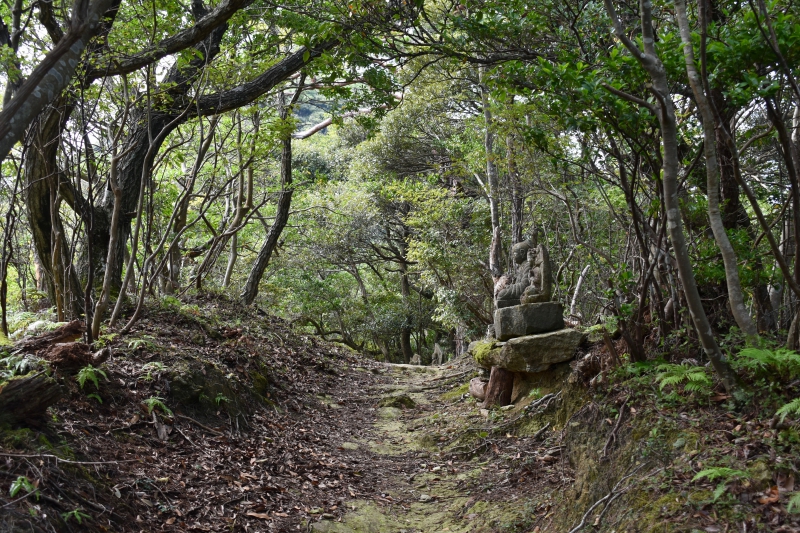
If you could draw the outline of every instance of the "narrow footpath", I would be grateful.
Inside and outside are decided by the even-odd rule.
[[[560,458],[559,434],[545,430],[528,437],[517,437],[510,428],[519,414],[512,410],[488,411],[480,409],[477,402],[466,394],[465,382],[474,375],[468,358],[438,367],[413,367],[406,365],[387,365],[378,370],[364,392],[370,400],[362,404],[368,412],[356,418],[373,420],[372,425],[338,445],[363,462],[375,481],[374,490],[362,497],[346,501],[345,514],[336,518],[329,514],[309,523],[312,531],[335,533],[495,532],[538,531],[548,522],[553,495],[560,486],[571,481],[570,470]]]

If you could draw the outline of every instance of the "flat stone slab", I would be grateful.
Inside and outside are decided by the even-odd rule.
[[[526,304],[502,308],[495,311],[494,317],[495,337],[502,342],[514,338],[560,330],[564,328],[563,311],[562,304],[555,302]]]
[[[583,340],[584,334],[574,329],[564,329],[557,331],[535,335],[530,335],[511,339],[499,350],[493,350],[487,354],[491,361],[487,361],[493,366],[497,366],[513,372],[526,372],[531,373],[542,372],[548,369],[551,365],[572,359],[576,350]]]

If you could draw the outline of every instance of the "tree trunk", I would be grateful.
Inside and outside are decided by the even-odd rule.
[[[512,245],[523,241],[524,196],[524,192],[520,179],[515,159],[514,138],[509,134],[506,139],[509,178],[511,182],[511,228]]]
[[[61,176],[57,164],[57,155],[60,137],[73,107],[65,98],[59,98],[53,107],[35,121],[31,129],[31,146],[26,152],[24,165],[25,185],[25,198],[34,249],[44,274],[43,276],[49,299],[56,308],[60,320],[77,317],[80,312],[80,285],[71,264],[68,252],[69,248],[57,209]]]
[[[511,396],[513,391],[514,373],[499,367],[492,367],[488,384],[485,389],[485,399],[483,407],[488,408],[497,405],[501,407],[511,404]]]
[[[683,225],[678,198],[678,176],[679,162],[677,124],[665,69],[662,63],[656,54],[652,17],[652,3],[647,0],[640,0],[641,26],[644,51],[639,50],[638,46],[628,37],[610,0],[605,0],[606,9],[612,21],[615,34],[648,73],[653,83],[652,90],[658,102],[658,116],[661,128],[663,159],[662,173],[664,202],[669,232],[684,293],[701,345],[728,392],[734,392],[739,390],[737,378],[716,342],[699,294],[683,230]]]
[[[716,150],[716,132],[714,115],[707,97],[704,82],[696,67],[691,39],[691,33],[686,12],[685,0],[676,0],[674,4],[682,41],[687,73],[701,117],[704,136],[704,151],[707,180],[708,215],[711,228],[723,259],[730,307],[736,323],[751,343],[757,342],[758,331],[747,309],[739,276],[737,256],[729,239],[721,216],[719,191],[720,173]]]
[[[0,162],[6,157],[16,143],[23,137],[24,133],[45,107],[53,102],[70,83],[86,46],[92,38],[102,27],[101,18],[113,3],[113,0],[96,0],[90,5],[86,2],[75,2],[71,18],[70,28],[53,49],[32,72],[0,114]]]
[[[231,239],[230,244],[230,252],[228,262],[223,280],[222,287],[227,288],[230,283],[231,276],[238,256],[238,234],[234,234]]]
[[[281,180],[282,188],[279,199],[275,219],[268,233],[265,241],[252,267],[247,280],[240,296],[245,305],[250,305],[258,294],[259,284],[268,264],[272,254],[277,246],[281,234],[288,220],[293,190],[292,185],[292,137],[290,132],[282,141],[281,164]],[[293,96],[289,106],[282,106],[281,113],[282,121],[287,119],[292,107],[298,100],[301,92],[304,78],[302,76],[298,89]]]
[[[497,167],[495,163],[493,120],[490,108],[488,88],[482,83],[485,75],[485,68],[482,68],[479,83],[485,124],[484,145],[486,159],[487,179],[487,194],[489,202],[492,228],[492,239],[489,252],[489,268],[495,285],[502,275],[501,251],[502,249],[498,193],[499,195],[498,174]]]

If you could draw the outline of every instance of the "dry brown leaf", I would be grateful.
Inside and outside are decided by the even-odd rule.
[[[270,519],[270,517],[269,513],[265,513],[247,512],[246,515],[252,517],[262,519]]]
[[[773,486],[769,491],[765,492],[764,496],[760,497],[758,500],[759,503],[763,505],[778,502],[780,498],[779,491],[777,486]]]

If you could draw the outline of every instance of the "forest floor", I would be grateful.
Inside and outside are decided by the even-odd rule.
[[[4,531],[367,531],[514,531],[531,521],[535,479],[539,488],[569,480],[568,468],[553,466],[545,439],[500,438],[508,445],[482,438],[481,446],[493,445],[495,452],[478,459],[467,449],[450,453],[442,450],[488,421],[472,400],[466,402],[463,385],[477,370],[467,357],[441,367],[408,368],[377,363],[347,349],[295,333],[281,320],[219,298],[204,298],[188,304],[174,302],[151,309],[125,338],[108,331],[100,340],[114,350],[95,386],[89,379],[81,388],[73,374],[58,373],[67,395],[34,427],[0,430],[0,528]],[[510,473],[505,458],[545,456],[546,474]]]
[[[779,425],[771,418],[784,393],[799,396],[800,382],[769,385],[782,396],[759,389],[746,409],[734,411],[716,389],[704,395],[667,393],[655,386],[654,367],[619,367],[593,388],[585,381],[599,371],[595,363],[603,356],[601,345],[588,346],[573,364],[564,363],[536,376],[510,408],[483,410],[467,393],[467,383],[479,370],[468,356],[434,367],[381,364],[348,349],[297,332],[282,320],[213,295],[182,303],[172,299],[150,309],[128,336],[105,331],[99,342],[112,348],[112,358],[81,386],[74,372],[55,371],[66,393],[45,418],[25,427],[0,428],[0,532],[310,531],[341,533],[505,532],[524,533],[581,531],[652,532],[670,531],[709,532],[800,531],[800,515],[791,512],[795,476],[800,464],[800,436],[794,423]]]

